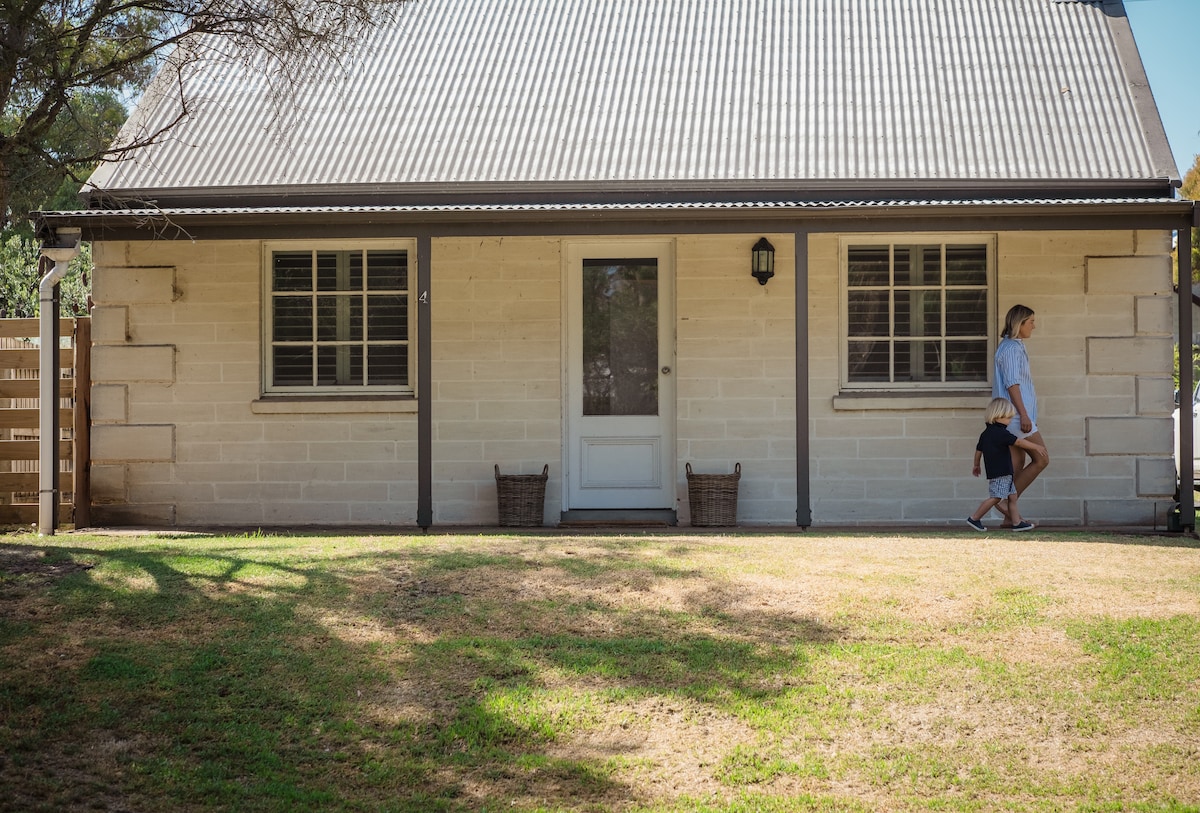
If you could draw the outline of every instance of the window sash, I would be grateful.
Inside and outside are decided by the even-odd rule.
[[[923,236],[915,240],[912,236],[889,238],[843,238],[841,256],[841,385],[847,389],[956,389],[987,385],[991,375],[994,297],[993,278],[994,238],[974,235],[939,237]]]
[[[412,278],[413,245],[391,243],[383,244],[328,245],[298,244],[269,244],[264,247],[264,393],[319,394],[412,393],[412,314],[409,288]]]

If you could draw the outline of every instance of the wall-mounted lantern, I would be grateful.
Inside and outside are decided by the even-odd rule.
[[[756,278],[760,285],[766,285],[767,281],[774,276],[774,269],[775,249],[764,236],[752,247],[752,276]]]

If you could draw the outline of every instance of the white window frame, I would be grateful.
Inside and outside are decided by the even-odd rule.
[[[843,392],[872,393],[952,392],[990,388],[992,376],[991,360],[995,347],[997,294],[996,285],[996,235],[984,233],[901,233],[897,234],[876,234],[844,235],[839,238],[839,347],[840,387]],[[986,252],[986,286],[988,297],[986,312],[986,341],[988,362],[985,366],[985,379],[978,381],[849,381],[849,251],[851,247],[872,246],[902,247],[941,245],[944,263],[946,245],[984,245]],[[895,340],[894,326],[890,326],[888,340]],[[889,325],[895,312],[889,307]],[[946,339],[943,313],[942,339]],[[894,280],[888,287],[895,291]]]
[[[261,391],[265,396],[326,396],[339,397],[373,395],[402,396],[415,396],[417,316],[413,291],[416,285],[417,263],[417,247],[415,239],[360,239],[356,240],[291,240],[271,241],[262,243],[261,274],[262,296],[262,324],[261,347],[262,370]],[[408,297],[408,322],[407,357],[408,383],[404,385],[351,385],[273,386],[273,321],[275,293],[272,280],[273,257],[276,252],[387,251],[407,251],[407,290],[402,292]],[[364,346],[369,340],[369,336],[364,335]],[[364,312],[364,334],[366,329]]]

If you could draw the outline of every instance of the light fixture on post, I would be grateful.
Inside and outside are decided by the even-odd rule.
[[[775,249],[764,236],[752,247],[752,276],[756,278],[760,285],[766,285],[767,281],[774,276],[774,269]]]

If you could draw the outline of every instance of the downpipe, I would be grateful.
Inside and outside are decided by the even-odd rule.
[[[59,228],[41,247],[41,255],[54,262],[54,266],[39,282],[39,508],[38,535],[53,535],[57,525],[59,502],[59,440],[60,434],[59,381],[60,375],[59,284],[67,274],[70,261],[80,253],[81,230],[77,228]]]

